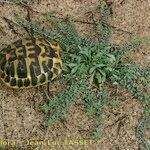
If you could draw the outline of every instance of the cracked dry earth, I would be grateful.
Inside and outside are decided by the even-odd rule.
[[[141,144],[139,144],[136,132],[138,121],[143,112],[143,103],[136,99],[127,91],[120,86],[117,93],[118,99],[115,105],[111,105],[106,108],[104,115],[105,119],[102,139],[96,142],[91,139],[91,132],[94,126],[95,120],[94,118],[87,116],[84,110],[84,104],[80,99],[68,109],[68,115],[65,119],[47,128],[43,126],[45,115],[39,110],[39,105],[45,101],[42,91],[33,88],[20,90],[13,90],[7,87],[1,82],[0,83],[0,147],[4,141],[6,143],[5,148],[12,149],[9,145],[13,144],[13,141],[16,141],[16,149],[20,149],[31,150],[35,149],[50,150],[107,150],[144,150]],[[112,21],[113,33],[112,42],[115,44],[123,43],[131,37],[145,37],[150,38],[150,2],[143,0],[109,0],[112,8]],[[98,0],[30,0],[26,3],[32,8],[31,20],[36,20],[44,13],[48,11],[53,12],[59,16],[73,15],[78,21],[76,25],[80,33],[85,36],[94,36],[92,28],[92,24],[88,24],[80,23],[80,21],[87,21],[91,20],[91,12],[96,15],[97,13]],[[27,12],[25,8],[20,5],[16,5],[9,2],[2,3],[0,0],[0,44],[1,48],[5,47],[8,44],[23,36],[28,36],[26,32],[20,27],[16,26],[14,27],[19,34],[14,34],[13,30],[9,28],[8,23],[2,18],[5,17],[11,20],[15,21],[15,13],[25,17],[26,17]],[[138,64],[143,68],[147,67],[150,62],[150,47],[145,47],[141,49],[137,49],[131,53],[130,58],[134,62]],[[35,145],[39,143],[32,142],[28,146],[28,140],[39,140],[44,141],[49,140],[51,141],[49,145]],[[51,90],[54,94],[59,87],[56,85],[52,85]],[[81,140],[78,144],[74,141]],[[113,104],[113,99],[109,102]],[[73,142],[68,143],[69,139]],[[46,85],[42,87],[46,89]],[[86,141],[83,139],[89,139]],[[6,144],[7,139],[8,143]]]

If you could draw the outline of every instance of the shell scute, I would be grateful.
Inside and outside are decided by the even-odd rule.
[[[62,61],[60,55],[60,48],[59,44],[54,44],[43,38],[36,39],[38,38],[31,39],[25,38],[27,39],[22,39],[15,42],[11,44],[6,48],[0,51],[0,76],[3,82],[10,87],[15,88],[23,88],[32,87],[47,83],[48,82],[53,79],[61,73],[62,67]]]

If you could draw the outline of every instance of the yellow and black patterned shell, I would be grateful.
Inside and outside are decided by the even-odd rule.
[[[0,77],[4,83],[10,87],[15,88],[25,88],[37,86],[44,84],[52,80],[60,74],[62,69],[62,63],[60,55],[60,51],[61,49],[58,43],[54,42],[50,42],[47,40],[43,38],[36,38],[30,39],[26,38],[17,41],[11,44],[7,47],[1,50],[0,53]]]

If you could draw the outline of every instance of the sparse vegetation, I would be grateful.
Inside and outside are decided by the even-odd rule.
[[[139,140],[139,144],[140,143],[148,150],[150,149],[150,143],[148,139],[149,139],[150,122],[150,106],[146,106],[144,112],[142,116],[139,120],[139,123],[137,127],[137,136]]]

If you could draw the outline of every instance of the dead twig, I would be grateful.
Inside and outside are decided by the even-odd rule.
[[[1,18],[4,20],[5,20],[9,27],[12,31],[14,34],[19,35],[19,32],[18,34],[14,28],[14,24],[17,25],[19,25],[17,23],[13,22],[14,21],[7,19],[9,18],[3,17]]]
[[[0,33],[5,36],[7,34],[4,30],[4,29],[0,24]]]

